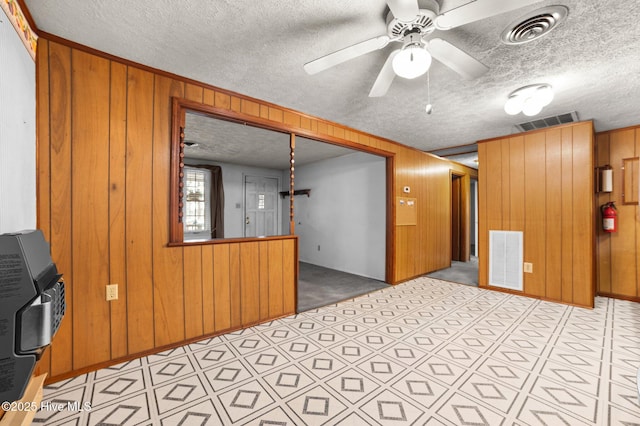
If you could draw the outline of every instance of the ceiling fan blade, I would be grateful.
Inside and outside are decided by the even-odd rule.
[[[447,41],[437,38],[428,41],[428,50],[434,58],[467,79],[473,79],[478,77],[487,72],[489,68],[457,47]]]
[[[435,25],[438,30],[446,30],[477,21],[514,10],[533,4],[540,2],[542,0],[474,0],[474,1],[440,14],[435,20]]]
[[[401,21],[409,22],[414,20],[419,13],[419,9],[417,0],[387,0],[387,3],[394,17]]]
[[[384,48],[389,43],[390,39],[386,34],[375,38],[364,41],[329,54],[304,64],[303,68],[308,74],[312,75],[344,62],[372,51]]]
[[[386,94],[396,75],[393,69],[392,64],[393,59],[395,56],[402,49],[399,49],[392,52],[391,53],[385,62],[369,94],[369,97],[381,97]]]

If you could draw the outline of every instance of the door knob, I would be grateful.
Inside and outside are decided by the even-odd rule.
[[[249,223],[250,225],[250,217],[248,216],[247,215],[245,223],[248,225]]]

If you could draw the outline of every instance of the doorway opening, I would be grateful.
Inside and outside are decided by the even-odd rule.
[[[325,306],[376,290],[387,287],[385,281],[386,275],[387,171],[387,158],[380,156],[325,144],[302,137],[296,137],[295,172],[295,187],[309,191],[295,198],[294,218],[295,232],[298,237],[299,268],[298,285],[298,312]],[[316,155],[319,150],[326,150],[333,155]]]
[[[464,219],[463,204],[463,176],[452,174],[451,177],[451,261],[468,261],[468,253],[465,249],[465,244],[466,242],[464,237],[466,224]]]
[[[427,274],[431,277],[458,283],[478,286],[478,260],[476,256],[477,224],[477,180],[471,178],[469,174],[459,173],[451,171],[451,187],[450,205],[451,219],[450,223],[451,229],[451,267]]]

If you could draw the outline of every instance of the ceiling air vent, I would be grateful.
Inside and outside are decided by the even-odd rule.
[[[526,43],[537,39],[547,34],[566,18],[569,10],[563,6],[550,6],[535,10],[519,18],[506,27],[500,36],[503,43],[510,45],[514,45]]]
[[[578,116],[576,111],[571,112],[558,115],[534,120],[533,121],[517,124],[514,126],[520,131],[527,131],[539,129],[558,125],[563,124],[575,122],[579,121]]]

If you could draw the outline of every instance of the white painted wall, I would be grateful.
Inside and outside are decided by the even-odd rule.
[[[296,166],[295,177],[295,189],[311,189],[311,197],[295,196],[295,213],[296,233],[299,237],[299,252],[301,261],[380,280],[385,280],[386,218],[386,163],[384,158],[363,153],[353,153],[341,157],[321,161],[303,166]]]
[[[282,170],[246,166],[233,164],[208,161],[187,158],[184,163],[189,165],[202,164],[208,164],[221,166],[222,172],[225,199],[224,214],[224,234],[225,238],[238,238],[243,237],[245,221],[244,220],[244,191],[243,187],[245,175],[271,177],[278,178],[280,190],[278,191],[288,190],[288,187],[283,187],[283,174]],[[278,214],[279,234],[288,234],[288,228],[282,228],[282,215],[286,214],[288,218],[288,207],[286,213],[283,213],[282,203],[278,203],[279,209]]]
[[[36,143],[35,120],[35,64],[4,12],[0,10],[0,233],[13,232],[26,229],[36,229],[36,158],[35,149]]]

